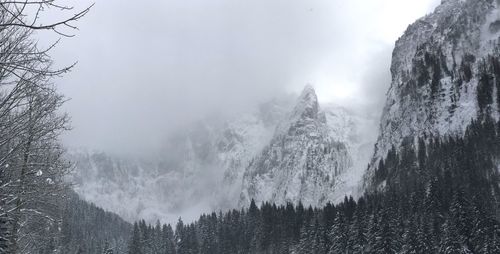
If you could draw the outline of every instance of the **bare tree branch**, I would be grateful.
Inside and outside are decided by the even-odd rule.
[[[71,24],[76,21],[77,21],[86,15],[94,5],[93,4],[83,10],[78,12],[70,17],[59,21],[44,25],[38,22],[39,18],[44,6],[56,8],[60,10],[68,11],[74,8],[57,4],[55,0],[31,1],[27,0],[25,1],[0,1],[0,6],[10,17],[5,21],[0,23],[0,29],[6,27],[20,27],[35,30],[50,30],[65,37],[72,37],[73,35],[58,31],[58,27],[65,27],[74,30],[79,30],[76,26]],[[27,6],[32,6],[37,5],[37,9],[35,13],[32,17],[29,23],[25,21],[29,15],[25,14]],[[15,11],[12,10],[12,6],[14,6]]]

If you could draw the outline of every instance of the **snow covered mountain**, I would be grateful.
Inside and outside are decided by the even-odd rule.
[[[284,119],[278,125],[271,141],[263,150],[250,164],[245,173],[240,201],[240,205],[248,205],[253,198],[257,203],[268,201],[278,204],[293,203],[301,202],[307,205],[320,206],[330,201],[334,201],[341,197],[343,198],[347,191],[345,178],[341,177],[347,175],[359,175],[354,168],[353,158],[359,161],[360,140],[357,132],[358,122],[342,108],[336,107],[326,107],[326,110],[321,110],[314,90],[311,86],[307,86],[300,96],[292,112]]]
[[[183,219],[195,218],[201,212],[208,212],[217,208],[231,208],[236,206],[241,189],[242,175],[251,158],[255,156],[270,139],[276,123],[288,107],[288,99],[281,99],[262,104],[258,110],[227,119],[216,117],[198,122],[172,135],[154,158],[142,159],[107,154],[103,152],[89,151],[85,149],[74,149],[69,152],[69,160],[75,163],[75,170],[71,180],[76,183],[75,190],[86,199],[104,208],[117,213],[130,222],[142,217],[152,221],[157,219],[174,222],[182,213]]]
[[[375,153],[365,177],[365,184],[368,189],[372,189],[371,182],[375,168],[381,159],[385,158],[392,147],[398,149],[406,139],[415,144],[418,137],[428,141],[430,137],[462,136],[473,119],[479,119],[486,114],[498,120],[499,116],[500,82],[499,40],[500,32],[500,13],[498,8],[500,0],[443,0],[433,13],[422,18],[409,26],[406,32],[396,43],[391,66],[392,82],[387,95],[387,99],[381,121],[380,132],[375,149]]]
[[[86,199],[131,221],[141,218],[173,222],[181,215],[186,220],[194,219],[202,212],[209,212],[215,209],[227,209],[245,205],[249,198],[255,198],[260,201],[284,202],[289,201],[318,205],[331,201],[341,200],[344,196],[353,194],[369,159],[368,153],[373,144],[363,136],[365,128],[374,124],[371,120],[338,106],[326,105],[321,111],[313,88],[307,87],[297,103],[295,98],[285,97],[267,102],[250,112],[231,117],[213,117],[196,123],[172,135],[158,154],[147,159],[120,156],[83,149],[70,150],[69,159],[76,165],[71,181],[75,182],[75,191]],[[290,168],[289,173],[273,176],[276,181],[280,178],[282,182],[258,182],[258,186],[249,183],[255,183],[258,170],[277,172]],[[265,164],[269,157],[277,166],[255,167],[257,162]],[[252,195],[249,188],[258,189],[261,196]],[[270,157],[279,152],[281,157]]]

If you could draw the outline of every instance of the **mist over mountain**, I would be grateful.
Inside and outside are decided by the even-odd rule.
[[[298,99],[292,95],[277,98],[262,104],[251,111],[231,116],[214,116],[185,127],[164,141],[163,147],[155,153],[144,157],[139,156],[133,157],[100,152],[89,149],[70,149],[68,158],[74,165],[75,170],[70,181],[76,182],[75,191],[86,199],[131,221],[142,219],[152,222],[159,220],[163,222],[174,223],[180,217],[187,221],[195,219],[200,213],[248,206],[252,197],[259,202],[272,200],[248,195],[249,176],[255,171],[265,171],[267,167],[254,165],[266,154],[269,147],[275,146],[281,137],[293,127],[299,136],[304,135],[324,140],[312,146],[301,141],[294,144],[292,148],[302,152],[310,151],[312,147],[322,154],[327,149],[331,154],[318,165],[307,165],[311,172],[323,170],[322,174],[328,175],[331,182],[320,188],[310,190],[318,195],[308,197],[303,194],[288,192],[293,198],[281,200],[297,203],[301,201],[313,205],[319,205],[340,200],[347,194],[358,195],[357,187],[370,154],[370,149],[373,145],[376,132],[365,132],[376,123],[376,119],[357,114],[342,107],[329,104],[320,109],[314,89],[308,85]],[[317,137],[311,134],[303,117],[319,130]],[[282,181],[294,181],[293,175],[281,177]],[[304,180],[313,185],[320,184],[314,179]],[[273,189],[263,193],[275,195]],[[288,163],[292,161],[283,158],[278,160]],[[329,164],[337,168],[321,168]],[[320,193],[333,193],[326,197]],[[294,188],[284,183],[283,187]],[[292,157],[302,157],[297,154]]]

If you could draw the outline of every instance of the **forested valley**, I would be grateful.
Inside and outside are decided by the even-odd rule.
[[[489,118],[479,121],[475,121],[470,125],[464,138],[450,137],[444,140],[435,139],[428,145],[421,139],[416,148],[408,141],[401,153],[391,150],[388,157],[377,168],[375,180],[388,179],[386,191],[365,195],[358,200],[346,197],[340,204],[317,208],[291,205],[281,206],[265,203],[259,207],[253,201],[248,209],[203,215],[196,222],[185,224],[180,220],[175,227],[175,234],[170,225],[147,225],[143,220],[134,224],[132,234],[128,244],[130,253],[333,253],[500,253],[500,224],[498,220],[499,174],[495,166],[500,149],[500,124]]]

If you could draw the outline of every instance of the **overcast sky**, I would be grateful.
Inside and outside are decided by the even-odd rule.
[[[53,53],[57,66],[78,62],[76,69],[57,82],[62,93],[71,99],[64,108],[72,117],[73,130],[65,137],[65,142],[72,146],[81,146],[114,151],[132,151],[154,147],[172,128],[217,110],[234,110],[283,92],[298,92],[307,82],[314,85],[321,101],[370,109],[377,114],[383,105],[383,97],[390,81],[389,67],[392,48],[395,41],[413,21],[429,12],[438,4],[439,0],[149,0],[135,1],[113,0],[96,0],[96,5],[88,15],[78,23],[80,30],[74,38],[64,40]],[[77,6],[83,7],[93,1],[79,0]]]

